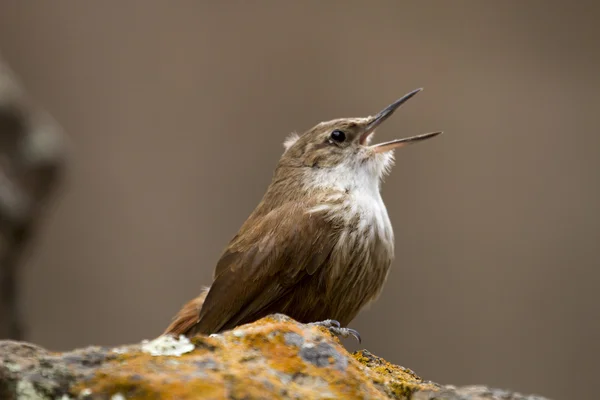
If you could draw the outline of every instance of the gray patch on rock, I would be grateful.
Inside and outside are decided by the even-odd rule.
[[[457,388],[453,386],[447,385],[440,391],[433,392],[429,391],[419,392],[415,393],[412,398],[416,400],[480,400],[484,399],[489,400],[548,400],[547,398],[534,395],[522,395],[522,394],[501,389],[489,388],[484,386],[474,385]]]
[[[289,332],[284,334],[284,339],[286,344],[289,345],[293,346],[300,347],[302,346],[304,342],[304,338],[300,335],[296,333],[292,332]]]
[[[325,342],[321,342],[315,346],[311,344],[304,345],[300,350],[299,354],[302,359],[319,367],[325,367],[331,365],[331,359],[333,359],[334,367],[340,370],[344,370],[347,368],[348,362],[347,358],[338,353],[333,346]]]
[[[75,364],[79,365],[83,363],[84,359],[81,355],[77,354],[68,354],[64,356],[63,359],[67,364]]]
[[[278,371],[274,371],[275,374],[284,385],[285,385],[289,384],[292,380],[292,376],[291,376],[288,374],[282,373]]]
[[[201,369],[215,370],[219,369],[217,364],[213,359],[209,358],[209,359],[193,362],[193,363]]]
[[[99,348],[92,348],[88,351],[83,352],[81,351],[66,353],[61,357],[48,357],[52,364],[57,361],[62,360],[69,364],[74,365],[78,365],[84,367],[96,367],[102,365],[106,360],[114,358],[109,356]]]
[[[294,320],[286,315],[278,313],[277,313],[266,316],[278,322],[296,322],[296,323],[298,322]]]

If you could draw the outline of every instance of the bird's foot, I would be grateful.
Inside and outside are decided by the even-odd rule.
[[[329,319],[322,321],[309,323],[308,325],[320,326],[326,328],[333,334],[339,337],[348,338],[350,335],[357,339],[358,342],[361,343],[361,337],[358,331],[354,330],[354,329],[342,327],[338,321]]]

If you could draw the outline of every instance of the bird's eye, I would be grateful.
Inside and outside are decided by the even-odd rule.
[[[344,142],[346,140],[346,136],[344,132],[339,130],[334,130],[331,134],[330,136],[333,141],[340,143]]]

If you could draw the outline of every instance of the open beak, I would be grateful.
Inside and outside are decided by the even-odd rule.
[[[359,140],[361,145],[365,145],[368,139],[374,132],[377,127],[386,120],[404,103],[422,90],[421,88],[412,91],[388,106],[372,118],[361,135]],[[407,138],[394,140],[370,146],[371,149],[378,153],[389,151],[410,144],[437,136],[443,132],[438,131],[438,132],[427,133]]]

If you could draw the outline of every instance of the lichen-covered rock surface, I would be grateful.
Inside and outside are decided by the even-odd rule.
[[[269,399],[273,398],[314,399],[416,399],[422,400],[461,399],[545,400],[540,397],[523,395],[478,386],[457,388],[425,381],[408,369],[391,364],[365,350],[350,355],[339,342],[322,328],[300,324],[282,315],[275,315],[225,333],[208,337],[195,337],[190,341],[184,338],[161,337],[149,342],[115,348],[91,347],[64,353],[53,353],[31,344],[0,340],[0,400],[93,399]]]

